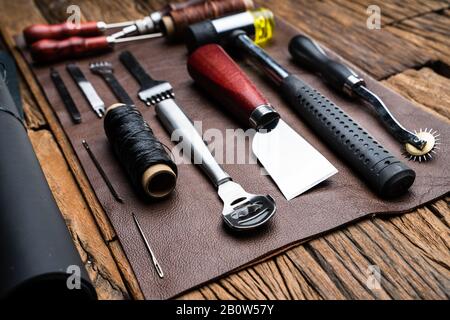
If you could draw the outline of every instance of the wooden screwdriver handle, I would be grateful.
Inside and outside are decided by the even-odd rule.
[[[190,55],[188,62],[188,71],[192,78],[207,92],[218,101],[241,121],[247,125],[255,126],[250,122],[250,118],[255,109],[264,105],[269,105],[268,101],[240,68],[224,50],[223,48],[215,44],[211,44],[199,48]]]
[[[88,37],[100,35],[102,31],[98,26],[98,22],[93,21],[77,24],[68,22],[59,24],[38,24],[32,25],[24,29],[23,33],[27,44],[30,45],[37,41],[45,39],[49,39],[58,40],[76,36],[81,37]]]
[[[111,48],[111,45],[103,35],[98,37],[85,38],[77,37],[73,37],[62,40],[52,40],[46,39],[35,42],[31,45],[30,50],[34,62],[43,63],[52,62],[67,59],[76,58],[105,51]]]

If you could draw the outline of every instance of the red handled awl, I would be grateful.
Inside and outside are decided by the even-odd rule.
[[[221,103],[224,108],[236,116],[242,123],[255,129],[256,133],[253,138],[252,149],[255,155],[276,183],[285,197],[289,200],[297,196],[337,173],[336,168],[324,157],[280,118],[280,116],[274,108],[239,67],[219,45],[211,44],[199,48],[193,52],[188,61],[188,69],[191,76],[197,83]]]
[[[89,37],[102,35],[105,30],[127,26],[133,23],[129,21],[121,23],[107,24],[102,21],[90,21],[88,22],[83,22],[78,24],[69,22],[57,24],[38,24],[32,25],[24,29],[23,34],[28,45],[30,45],[40,40],[47,39],[60,40],[75,36],[80,37]]]
[[[73,37],[62,40],[51,40],[49,39],[41,40],[32,44],[30,48],[30,52],[35,62],[45,63],[81,57],[101,53],[112,49],[116,43],[128,42],[153,38],[161,36],[158,34],[148,34],[139,36],[116,39],[110,36],[106,37],[102,36],[86,38],[78,37]]]
[[[409,159],[421,162],[431,160],[439,141],[437,132],[431,129],[420,130],[413,133],[402,126],[379,97],[367,88],[365,80],[347,66],[339,61],[331,59],[319,45],[309,38],[303,35],[299,35],[292,39],[289,48],[292,55],[298,62],[312,69],[319,74],[335,89],[345,94],[350,97],[358,97],[368,104],[373,107],[380,120],[392,136],[399,142],[405,146],[405,154]]]

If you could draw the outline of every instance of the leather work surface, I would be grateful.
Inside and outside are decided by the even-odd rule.
[[[151,299],[162,299],[174,297],[188,290],[269,256],[300,242],[368,215],[406,212],[446,194],[450,190],[449,149],[450,127],[443,117],[438,117],[413,104],[358,70],[366,80],[368,88],[380,96],[405,127],[410,129],[431,128],[439,131],[442,144],[438,155],[433,161],[425,163],[408,162],[402,155],[402,146],[387,133],[370,108],[357,101],[352,101],[336,94],[316,76],[292,63],[288,50],[289,40],[299,32],[282,22],[278,22],[275,39],[265,48],[277,61],[340,106],[375,138],[400,159],[404,159],[418,175],[409,193],[395,200],[382,200],[375,194],[325,145],[312,132],[278,94],[277,89],[242,59],[237,61],[278,111],[284,120],[324,155],[340,172],[313,189],[288,202],[268,176],[262,175],[259,164],[223,164],[224,169],[248,192],[258,194],[270,194],[276,201],[278,210],[272,221],[266,227],[251,233],[233,234],[223,225],[221,214],[223,206],[214,187],[198,167],[190,164],[180,164],[177,187],[171,196],[163,201],[148,203],[138,197],[113,153],[105,135],[102,122],[94,113],[65,69],[65,62],[52,65],[59,71],[82,114],[83,123],[77,125],[73,124],[50,78],[49,66],[32,68],[40,84],[62,125],[87,175],[98,198],[116,231],[146,298]],[[171,44],[162,39],[118,45],[113,53],[77,60],[78,64],[108,106],[116,102],[114,96],[102,79],[89,71],[89,62],[108,61],[113,62],[116,77],[133,99],[158,138],[167,146],[174,146],[155,114],[154,108],[148,108],[137,98],[138,84],[117,58],[122,50],[129,50],[137,57],[148,73],[155,78],[169,81],[174,88],[177,103],[193,121],[202,121],[203,132],[213,127],[225,135],[225,130],[239,128],[240,124],[220,109],[219,105],[195,87],[186,69],[187,51],[182,44]],[[117,203],[82,145],[83,138],[87,141],[124,203]],[[166,275],[163,279],[159,278],[132,218],[134,211]]]

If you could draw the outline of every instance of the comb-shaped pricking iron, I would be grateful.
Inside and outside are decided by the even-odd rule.
[[[114,75],[114,70],[112,64],[109,62],[103,61],[95,62],[90,64],[90,68],[91,72],[103,78],[110,88],[116,97],[120,102],[130,106],[134,105],[134,103],[130,97],[121,85]]]
[[[77,84],[80,89],[96,114],[101,119],[105,113],[105,105],[90,82],[86,78],[80,68],[76,64],[70,63],[72,64],[67,64],[66,68],[69,73]]]
[[[292,40],[289,47],[290,52],[297,61],[319,73],[332,87],[350,97],[356,96],[363,100],[374,108],[380,120],[394,138],[405,146],[405,150],[404,155],[411,160],[422,162],[432,159],[432,153],[435,153],[434,149],[438,149],[439,140],[437,132],[432,129],[420,130],[414,133],[405,129],[393,115],[381,99],[374,93],[367,88],[364,79],[357,74],[346,65],[338,61],[331,59],[320,46],[311,39],[303,35],[299,35]]]
[[[149,76],[131,52],[125,51],[119,55],[120,60],[128,70],[135,78],[139,83],[141,87],[139,91],[138,96],[147,106],[151,106],[156,104],[164,100],[176,97],[175,96],[172,87],[169,82],[163,81],[159,81],[155,80]]]

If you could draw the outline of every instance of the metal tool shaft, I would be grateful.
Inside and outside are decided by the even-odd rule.
[[[291,74],[287,71],[272,58],[262,49],[257,45],[249,38],[245,32],[241,32],[237,31],[239,32],[233,39],[235,47],[236,47],[245,52],[247,56],[263,70],[268,76],[272,81],[278,85],[281,84],[282,80],[286,78]]]
[[[400,142],[404,144],[408,143],[414,146],[419,149],[423,149],[426,144],[426,141],[421,139],[415,134],[409,131],[400,124],[398,120],[394,117],[390,111],[379,97],[362,85],[360,85],[353,88],[352,91],[364,101],[374,108],[382,123],[393,136]]]
[[[73,64],[68,64],[66,67],[68,71],[83,93],[85,97],[98,117],[102,118],[105,113],[105,105],[103,101],[99,96],[94,88],[91,83],[87,80],[82,72],[77,65]]]

